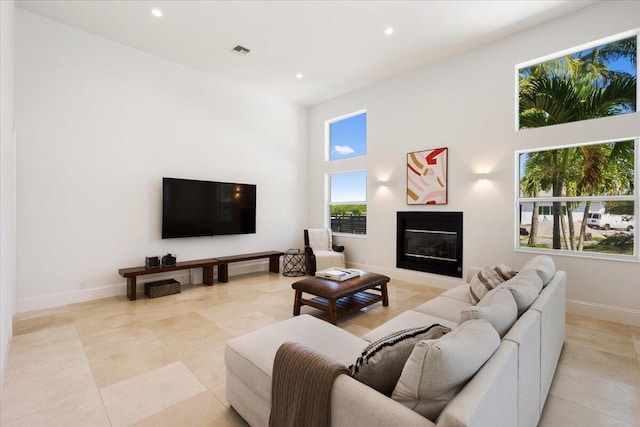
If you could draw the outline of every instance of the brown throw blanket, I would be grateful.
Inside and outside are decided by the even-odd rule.
[[[272,399],[269,427],[325,427],[330,425],[331,413],[331,392],[334,379],[342,373],[348,374],[348,369],[335,361],[301,344],[289,342],[282,345],[277,351],[274,362],[272,380]]]

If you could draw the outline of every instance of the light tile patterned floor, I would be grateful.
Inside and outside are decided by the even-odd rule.
[[[231,277],[230,283],[211,286],[183,286],[182,294],[130,302],[123,296],[15,315],[14,336],[10,346],[0,410],[0,426],[8,426],[247,426],[225,400],[224,342],[230,338],[292,316],[293,291],[289,285],[298,279],[267,273]],[[640,328],[574,315],[567,315],[567,339],[541,421],[540,427],[603,426],[640,426]],[[360,336],[400,313],[438,295],[443,290],[393,279],[389,286],[390,307],[376,305],[340,321],[338,326]],[[318,311],[304,307],[303,312],[319,315]]]

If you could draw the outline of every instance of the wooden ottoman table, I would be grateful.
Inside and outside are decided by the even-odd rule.
[[[383,306],[388,306],[387,282],[391,279],[383,275],[360,270],[361,276],[343,281],[337,281],[316,277],[310,277],[293,283],[292,287],[295,291],[294,307],[293,312],[294,316],[299,316],[301,305],[307,305],[328,313],[330,322],[335,325],[339,316],[364,308],[382,300]],[[302,298],[303,292],[317,297],[312,299]]]

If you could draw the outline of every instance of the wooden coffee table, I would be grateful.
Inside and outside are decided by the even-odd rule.
[[[298,316],[302,305],[307,305],[323,311],[329,314],[329,321],[335,325],[339,316],[356,311],[373,304],[382,301],[383,306],[389,306],[387,284],[390,279],[386,276],[361,270],[361,276],[341,282],[317,277],[310,277],[293,283],[292,287],[295,291],[294,307],[293,312],[294,316]],[[303,298],[303,293],[315,296],[312,300]]]

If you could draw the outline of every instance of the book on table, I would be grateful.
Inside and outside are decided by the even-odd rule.
[[[343,281],[360,276],[360,271],[355,269],[351,269],[336,267],[318,271],[314,274],[317,277],[339,281]]]

